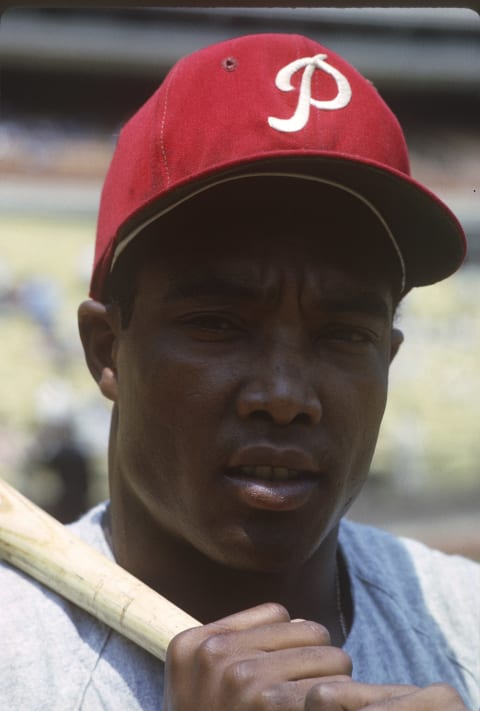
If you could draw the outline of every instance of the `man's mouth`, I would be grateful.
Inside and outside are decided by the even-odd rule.
[[[281,450],[264,446],[244,449],[233,456],[225,472],[225,479],[233,495],[250,508],[284,511],[299,509],[308,502],[321,485],[322,475],[310,456],[304,452],[292,449]]]
[[[302,474],[308,474],[298,470],[280,466],[256,465],[258,466],[242,466],[237,469],[238,474],[246,478],[269,481],[276,481],[283,482],[293,480],[300,478]]]
[[[270,444],[265,443],[247,446],[236,451],[232,456],[227,466],[243,477],[272,481],[285,481],[297,479],[301,477],[311,478],[320,473],[318,464],[313,456],[305,450],[290,446],[276,447]]]

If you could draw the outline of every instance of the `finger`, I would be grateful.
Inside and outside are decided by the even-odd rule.
[[[182,656],[195,648],[203,641],[214,635],[251,629],[259,626],[291,621],[288,612],[283,606],[276,603],[266,603],[234,614],[209,624],[187,630],[176,635],[168,647],[167,656]]]
[[[277,603],[266,603],[232,614],[206,626],[217,628],[221,631],[240,631],[263,625],[273,624],[279,622],[290,622],[290,616],[285,607]]]
[[[341,676],[347,678],[351,673],[352,664],[349,656],[343,650],[333,647],[310,646],[272,652],[260,655],[256,654],[243,659],[238,657],[227,666],[229,674],[233,677],[246,679],[258,677],[266,687],[287,682],[294,682],[302,680],[308,680],[310,686],[321,681],[326,677]],[[229,656],[228,655],[218,655],[224,659]]]
[[[330,636],[327,629],[320,624],[310,621],[299,622],[277,623],[259,626],[254,628],[237,632],[223,632],[212,635],[223,638],[235,650],[253,650],[263,652],[268,652],[299,647],[320,646],[330,646]]]
[[[260,694],[244,700],[250,702],[245,708],[256,708],[275,709],[275,711],[304,711],[305,698],[312,685],[320,681],[320,679],[307,679],[299,681],[293,681],[275,684],[261,690]],[[336,681],[346,683],[351,682],[351,678],[344,676],[339,675],[327,678],[332,682]]]
[[[358,711],[369,708],[374,704],[384,704],[378,708],[391,708],[385,705],[385,702],[411,694],[417,691],[417,687],[406,685],[375,685],[352,682],[347,684],[335,682],[326,684],[324,679],[321,684],[311,689],[306,698],[305,711]],[[411,707],[408,711],[422,711],[415,707]]]
[[[411,693],[397,697],[390,698],[389,700],[376,702],[363,707],[361,711],[468,711],[459,694],[451,687],[445,684],[435,684],[423,689],[419,689]]]
[[[253,624],[264,617],[256,615],[257,611],[254,607],[252,615],[247,617],[242,612],[237,616],[232,616],[206,626],[189,630],[177,636],[171,644],[168,651],[170,656],[184,655],[195,649],[202,649],[208,656],[221,657],[228,655],[235,658],[241,658],[245,655],[249,656],[255,652],[265,653],[285,649],[314,646],[330,646],[330,636],[326,628],[312,621],[286,622],[276,622],[269,624],[263,624],[243,629],[248,618],[249,623]]]

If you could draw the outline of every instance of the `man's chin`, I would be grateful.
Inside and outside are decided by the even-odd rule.
[[[218,550],[209,552],[209,557],[222,566],[240,572],[271,575],[280,574],[299,569],[312,557],[325,537],[321,536],[311,540],[300,541],[291,535],[281,536],[277,535],[268,537],[258,532],[254,536],[252,531],[244,531],[241,540],[237,537],[235,541],[225,541]]]

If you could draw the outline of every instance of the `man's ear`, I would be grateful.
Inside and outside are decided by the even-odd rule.
[[[397,354],[401,345],[404,340],[404,336],[403,332],[399,329],[393,327],[391,336],[390,359],[390,364]]]
[[[87,300],[80,305],[78,311],[78,322],[80,335],[88,368],[104,396],[115,402],[117,398],[117,381],[116,358],[118,320],[112,309],[99,302],[92,300]]]

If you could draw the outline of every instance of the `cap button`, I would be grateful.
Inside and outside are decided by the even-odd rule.
[[[222,60],[222,66],[225,70],[230,72],[235,70],[237,67],[237,63],[238,65],[236,58],[232,57],[227,57]]]

